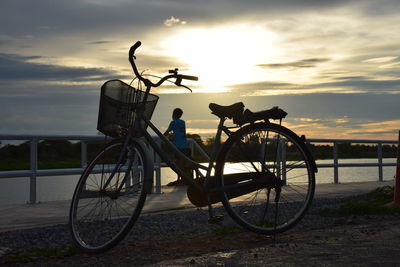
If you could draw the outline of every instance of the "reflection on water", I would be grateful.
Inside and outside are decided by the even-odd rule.
[[[79,177],[78,175],[66,175],[68,176],[44,177],[37,177],[37,200],[40,201],[67,200],[71,199],[74,189]],[[0,204],[25,203],[29,200],[29,178],[11,178],[7,179],[0,179]],[[378,167],[339,167],[339,183],[374,181],[378,181]],[[333,168],[319,168],[316,178],[316,183],[333,183]],[[176,180],[177,175],[170,168],[162,168],[161,173],[162,185],[165,185],[172,181]],[[393,180],[395,173],[395,165],[388,167],[383,167],[383,180]],[[377,159],[340,159],[338,163],[376,163]],[[316,165],[333,163],[333,160],[318,160]],[[395,163],[396,159],[384,159],[383,163]]]

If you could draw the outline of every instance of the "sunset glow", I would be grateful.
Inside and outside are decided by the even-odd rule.
[[[284,123],[297,132],[314,138],[396,139],[400,128],[399,115],[400,91],[400,15],[400,2],[391,0],[311,1],[219,1],[215,2],[189,1],[162,1],[148,0],[128,1],[82,0],[60,1],[50,6],[48,0],[26,1],[3,0],[0,12],[2,20],[0,27],[0,103],[2,118],[0,134],[95,134],[101,84],[110,79],[119,79],[129,83],[134,77],[127,58],[129,47],[139,40],[143,43],[136,53],[138,66],[145,74],[163,76],[171,69],[178,67],[180,73],[198,76],[199,82],[185,81],[193,93],[169,83],[151,92],[160,96],[152,121],[162,129],[167,128],[173,108],[182,107],[188,130],[209,137],[216,127],[215,117],[208,108],[210,102],[226,105],[241,101],[253,111],[279,106],[289,113]],[[147,77],[157,80],[153,75]]]
[[[161,47],[165,48],[165,54],[170,55],[188,66],[188,71],[195,74],[200,77],[199,88],[214,90],[214,92],[227,91],[226,86],[230,85],[264,80],[267,74],[256,65],[266,60],[278,57],[280,52],[278,48],[273,46],[277,37],[275,35],[264,28],[251,25],[239,24],[237,25],[228,25],[209,28],[197,27],[179,30],[175,35],[169,37],[161,42]]]

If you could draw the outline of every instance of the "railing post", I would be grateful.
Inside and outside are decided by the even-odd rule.
[[[397,152],[396,171],[395,181],[394,194],[394,205],[400,206],[400,132],[399,130],[398,135]]]
[[[38,203],[36,199],[36,185],[37,169],[37,165],[38,145],[38,139],[36,138],[32,138],[30,144],[30,168],[31,172],[30,181],[30,191],[29,200],[28,204],[34,204]]]
[[[81,140],[81,167],[84,168],[87,166],[87,143],[83,140]]]
[[[377,147],[378,159],[378,165],[379,163],[378,169],[379,181],[382,182],[383,180],[383,174],[382,157],[382,144],[383,143],[379,142]]]
[[[337,184],[339,183],[339,179],[338,166],[338,147],[337,142],[334,142],[333,145],[333,149],[334,165],[334,183]]]
[[[259,161],[262,163],[261,170],[263,173],[267,167],[266,165],[267,165],[265,156],[266,150],[266,145],[267,141],[266,138],[261,138],[261,143],[262,147],[261,145],[260,157]]]

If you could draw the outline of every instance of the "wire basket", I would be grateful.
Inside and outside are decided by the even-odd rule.
[[[101,92],[99,110],[97,128],[101,133],[115,138],[119,138],[125,136],[129,128],[133,124],[135,117],[135,112],[139,105],[143,100],[145,93],[119,80],[110,80],[103,84],[101,88]],[[150,120],[157,103],[159,97],[149,93],[144,109],[144,115]]]

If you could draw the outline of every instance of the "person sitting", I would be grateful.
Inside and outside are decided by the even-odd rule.
[[[183,112],[181,108],[174,108],[172,115],[172,120],[164,134],[164,135],[168,135],[172,130],[173,134],[173,144],[185,155],[190,157],[190,150],[187,142],[186,135],[186,130],[185,121],[181,119]],[[184,159],[177,153],[175,153],[175,158],[177,166],[184,171],[185,164]],[[168,184],[168,186],[182,185],[186,184],[184,180],[178,175],[177,180]]]

